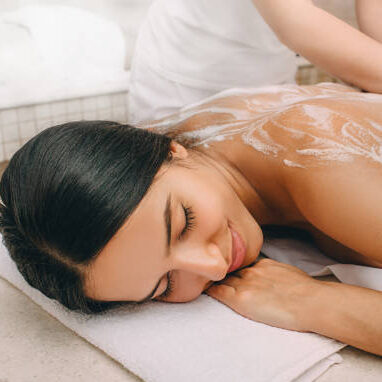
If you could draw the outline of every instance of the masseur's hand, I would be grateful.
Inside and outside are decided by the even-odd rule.
[[[244,317],[276,327],[303,332],[309,331],[309,320],[312,314],[315,301],[321,293],[321,281],[316,280],[300,269],[271,259],[262,259],[254,265],[235,272],[227,276],[224,280],[212,285],[205,293],[223,303]]]

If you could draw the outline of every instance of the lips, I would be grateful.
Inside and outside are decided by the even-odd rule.
[[[233,272],[241,266],[243,262],[245,257],[246,249],[244,242],[239,233],[234,230],[233,228],[229,227],[231,232],[232,238],[232,244],[231,263],[229,268],[227,271],[227,273]]]

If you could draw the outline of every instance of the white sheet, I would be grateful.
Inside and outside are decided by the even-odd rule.
[[[271,258],[281,262],[293,265],[303,270],[312,276],[323,276],[332,274],[336,276],[338,280],[345,283],[382,291],[382,269],[373,267],[350,264],[342,264],[334,261],[323,254],[314,246],[307,243],[289,238],[285,239],[265,239],[264,244],[261,251]]]
[[[25,293],[44,309],[68,327],[108,354],[134,373],[148,382],[196,381],[203,382],[230,382],[234,381],[249,382],[285,382],[290,381],[311,382],[325,371],[332,364],[341,362],[342,357],[335,353],[347,345],[314,333],[302,333],[277,328],[251,321],[237,314],[227,307],[206,295],[202,295],[195,301],[184,304],[173,304],[154,302],[138,307],[129,307],[110,312],[103,316],[86,316],[68,311],[56,302],[49,299],[36,290],[27,285],[10,259],[5,247],[0,245],[0,275]]]

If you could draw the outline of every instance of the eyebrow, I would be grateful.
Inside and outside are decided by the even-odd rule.
[[[165,258],[169,257],[170,253],[171,233],[172,212],[171,203],[171,193],[169,193],[166,201],[166,205],[163,216],[164,216],[164,221],[166,229],[166,251]],[[150,294],[146,297],[136,302],[140,303],[143,303],[149,301],[153,297],[157,290],[163,277],[163,275],[159,280],[154,288]]]

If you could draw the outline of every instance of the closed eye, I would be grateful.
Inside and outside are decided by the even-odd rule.
[[[178,240],[179,240],[185,235],[187,231],[192,230],[195,226],[195,221],[194,223],[195,217],[195,215],[193,211],[192,207],[188,207],[182,206],[184,211],[185,217],[185,222],[186,220],[185,226],[179,236]]]
[[[168,272],[167,275],[167,281],[168,279],[166,290],[158,297],[161,298],[165,298],[170,297],[174,289],[174,280],[172,276],[172,272]]]
[[[195,215],[191,207],[186,207],[182,205],[184,211],[185,217],[185,222],[186,220],[185,226],[179,236],[178,239],[179,240],[188,232],[186,231],[192,230],[195,226]],[[172,294],[174,287],[174,280],[172,276],[172,272],[168,272],[167,275],[167,281],[168,279],[166,290],[158,297],[161,298],[168,298]]]

